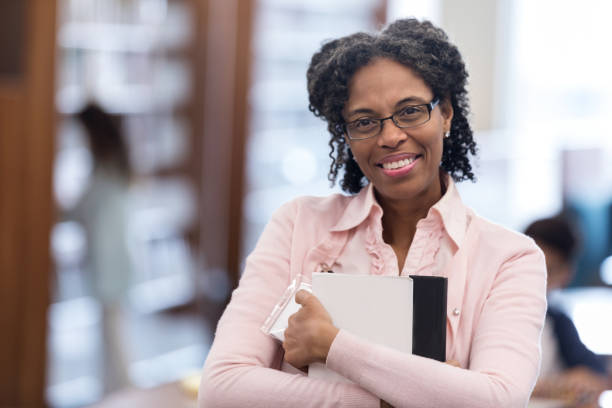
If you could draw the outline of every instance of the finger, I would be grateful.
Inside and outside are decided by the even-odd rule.
[[[307,291],[302,289],[296,293],[295,300],[297,304],[304,305],[308,300],[308,299],[312,297],[313,295]]]
[[[458,364],[460,363],[454,360],[448,360],[447,359],[446,364],[448,364],[455,367],[460,368],[461,368],[460,364]]]
[[[282,344],[284,350],[287,351],[287,350],[295,345],[295,339],[290,335],[286,335]]]
[[[296,315],[297,315],[299,311],[295,313],[291,315],[290,315],[287,321],[288,321],[288,328],[294,324],[297,318]]]

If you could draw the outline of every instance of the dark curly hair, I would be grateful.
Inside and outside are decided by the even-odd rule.
[[[456,181],[475,180],[468,155],[476,155],[476,146],[468,119],[469,105],[466,87],[468,74],[458,48],[450,43],[446,34],[427,20],[422,22],[415,19],[403,19],[392,23],[378,34],[357,33],[327,42],[312,58],[307,73],[307,80],[309,96],[309,109],[327,122],[331,138],[329,143],[332,162],[328,178],[334,185],[340,169],[344,169],[344,175],[340,185],[345,192],[357,194],[365,184],[365,178],[344,138],[342,110],[348,100],[350,80],[357,71],[377,58],[388,58],[413,69],[439,98],[449,98],[454,111],[451,126],[451,136],[444,139],[441,167]]]
[[[556,250],[567,262],[572,262],[576,254],[578,248],[579,240],[570,221],[560,216],[542,219],[532,222],[526,229],[524,233],[534,239],[537,243],[549,246]]]

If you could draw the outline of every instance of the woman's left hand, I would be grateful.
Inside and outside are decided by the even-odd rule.
[[[331,345],[339,330],[333,324],[331,318],[316,296],[304,290],[300,290],[295,297],[296,302],[302,306],[300,310],[289,317],[288,326],[284,333],[284,338],[283,347],[285,351],[285,360],[296,368],[301,368],[313,362],[325,362]]]

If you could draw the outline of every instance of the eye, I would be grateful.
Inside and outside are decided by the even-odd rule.
[[[364,118],[357,120],[356,123],[355,123],[357,127],[367,127],[372,125],[373,123],[374,125],[374,121],[368,118]]]
[[[370,118],[361,118],[354,121],[349,124],[349,128],[352,130],[359,131],[367,131],[372,129],[378,126],[377,121]]]
[[[423,106],[408,106],[399,111],[396,115],[399,119],[409,119],[418,117],[424,113],[424,109]]]

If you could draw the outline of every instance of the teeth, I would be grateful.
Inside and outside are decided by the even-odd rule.
[[[414,162],[415,158],[411,158],[402,160],[399,161],[383,163],[382,165],[384,169],[395,169],[399,168],[404,167]]]

